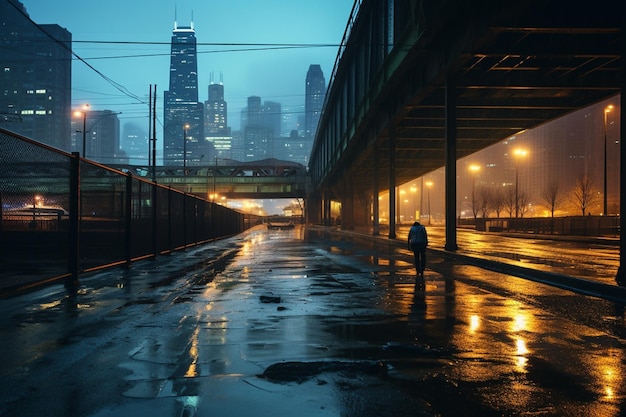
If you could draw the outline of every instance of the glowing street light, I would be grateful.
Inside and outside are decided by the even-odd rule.
[[[87,133],[86,126],[87,112],[89,109],[89,104],[84,104],[82,107],[83,111],[76,111],[75,110],[74,115],[78,117],[82,116],[83,121],[82,138],[82,155],[84,159],[86,156],[86,131]]]
[[[608,113],[615,107],[612,105],[608,105],[604,110],[604,139],[603,143],[604,149],[604,155],[603,190],[603,215],[608,215],[607,198],[607,123]]]
[[[518,165],[516,161],[515,167],[515,171],[516,175],[515,178],[515,217],[517,218],[519,215],[519,192]],[[518,159],[523,158],[527,156],[528,152],[527,150],[518,148],[513,151],[513,155]]]
[[[122,114],[122,112],[114,112],[107,110],[100,112],[97,111],[90,114],[90,120],[91,124],[88,129],[86,125],[87,121],[87,115],[90,108],[89,103],[82,106],[82,110],[78,110],[74,112],[74,116],[78,117],[82,117],[83,121],[83,130],[76,130],[76,132],[82,132],[82,157],[85,158],[87,157],[86,152],[86,134],[89,132],[93,132],[94,127],[102,120],[107,117]],[[93,144],[89,147],[92,152],[94,151],[94,146]],[[91,155],[91,158],[97,157],[97,151],[95,155]],[[100,115],[100,117],[96,116]]]

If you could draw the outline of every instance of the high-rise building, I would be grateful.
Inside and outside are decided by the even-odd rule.
[[[195,32],[192,21],[191,26],[180,26],[175,22],[171,40],[169,90],[164,92],[164,151],[163,155],[164,165],[199,164],[207,152],[203,131],[204,122],[203,111],[203,106],[198,100],[197,53]]]
[[[208,87],[208,99],[204,105],[204,115],[205,119],[204,124],[205,140],[212,144],[215,150],[215,155],[208,155],[211,161],[213,157],[228,158],[232,158],[232,138],[230,130],[227,123],[227,104],[224,98],[224,86],[222,80],[218,83],[214,83],[212,80]]]
[[[312,64],[310,66],[306,76],[305,101],[305,139],[311,142],[311,147],[315,136],[323,105],[325,100],[326,90],[326,85],[324,76],[320,65]]]
[[[218,83],[211,82],[208,87],[208,99],[205,103],[205,133],[206,137],[211,137],[224,136],[228,135],[227,114],[227,104],[224,98],[224,86],[222,82]]]
[[[282,119],[281,104],[276,102],[267,101],[262,104],[259,96],[250,96],[248,99],[248,106],[242,110],[242,115],[241,124],[243,133],[244,147],[244,160],[248,161],[264,159],[274,157],[279,150],[276,146],[275,142],[279,139],[281,131]]]
[[[149,157],[148,156],[150,144],[148,138],[148,134],[145,128],[134,122],[128,122],[123,125],[122,134],[120,140],[120,147],[124,150],[128,157],[131,164],[140,165],[144,165],[148,164]]]
[[[263,125],[267,128],[271,129],[273,137],[277,137],[281,136],[282,130],[282,107],[280,103],[276,102],[268,101],[264,101],[262,109]]]
[[[17,0],[5,0],[0,3],[0,87],[0,126],[49,145],[66,151],[70,151],[71,126],[71,33],[57,24],[37,24],[31,20],[23,4]]]

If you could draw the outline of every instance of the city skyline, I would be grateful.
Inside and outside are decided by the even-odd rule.
[[[259,4],[240,1],[208,4],[197,1],[178,1],[160,8],[147,1],[124,3],[117,1],[93,4],[86,8],[73,1],[65,0],[52,4],[23,0],[24,5],[32,20],[38,23],[55,23],[72,33],[74,52],[113,82],[109,83],[85,64],[75,59],[72,66],[72,106],[76,108],[87,102],[92,109],[120,111],[121,124],[148,119],[148,103],[149,84],[156,84],[159,97],[168,87],[168,73],[170,54],[170,36],[176,22],[181,26],[193,23],[198,41],[198,67],[199,101],[205,102],[212,74],[221,74],[226,90],[230,123],[234,130],[238,129],[239,113],[246,105],[248,96],[256,95],[280,103],[291,111],[304,103],[305,75],[310,64],[319,64],[326,75],[331,72],[354,0],[328,0],[312,3],[285,4],[276,0]],[[157,100],[157,115],[163,115],[163,101]],[[162,128],[159,123],[157,136],[162,139]]]

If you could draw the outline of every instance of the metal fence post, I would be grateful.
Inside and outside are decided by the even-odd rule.
[[[170,254],[174,251],[173,244],[173,237],[172,239],[173,231],[172,201],[172,197],[173,193],[170,185],[168,188],[168,218],[167,216],[168,222],[168,246]]]
[[[159,212],[157,204],[158,187],[155,181],[151,185],[152,214],[152,248],[153,256],[155,260],[159,252],[158,237],[158,214]]]
[[[79,283],[78,274],[79,276],[80,250],[80,206],[80,156],[78,152],[73,152],[70,158],[69,197],[69,228],[68,263],[69,275],[65,280],[65,286],[70,292],[74,292],[78,289]]]
[[[126,267],[130,267],[132,256],[132,202],[133,178],[132,173],[129,172],[126,176],[126,184],[125,191],[126,195],[125,200],[125,253]]]

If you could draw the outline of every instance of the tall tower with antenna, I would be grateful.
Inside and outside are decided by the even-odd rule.
[[[204,121],[203,112],[203,105],[198,102],[198,82],[196,38],[192,15],[191,25],[187,26],[180,26],[175,18],[171,41],[169,88],[164,94],[164,165],[192,165],[200,163],[203,152],[204,137],[203,130]]]

